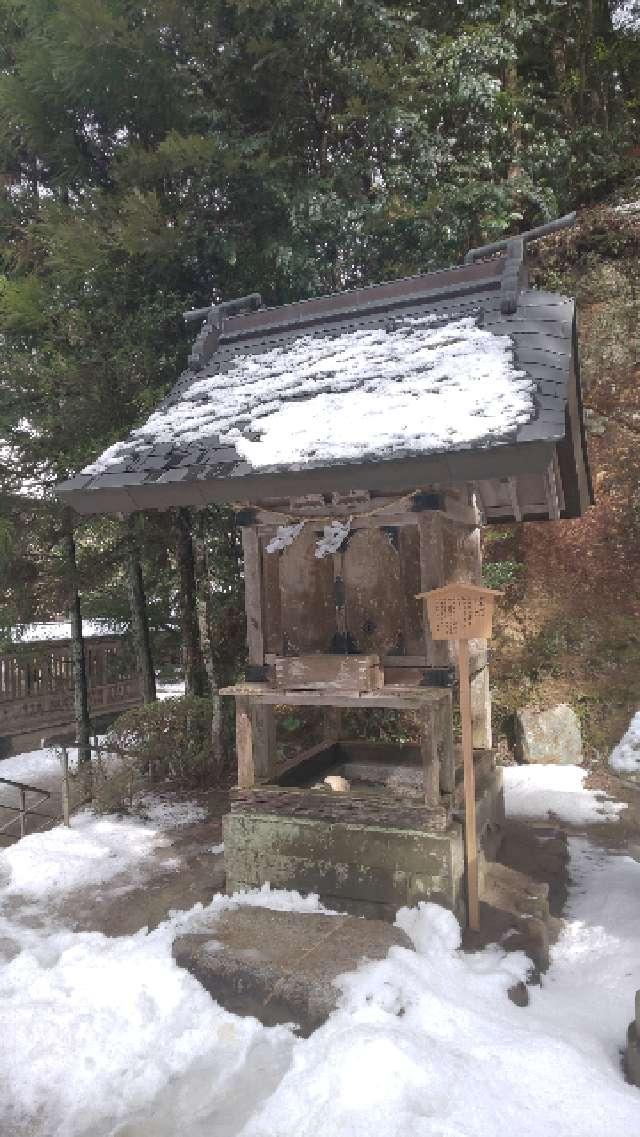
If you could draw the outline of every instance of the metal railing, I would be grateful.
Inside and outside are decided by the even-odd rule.
[[[0,784],[11,786],[18,790],[20,805],[10,805],[4,801],[0,802],[0,808],[18,814],[0,827],[0,838],[2,838],[13,825],[19,825],[19,833],[21,838],[26,835],[26,820],[29,815],[44,818],[49,822],[55,822],[56,817],[49,813],[43,813],[36,808],[27,806],[27,793],[40,795],[34,804],[38,806],[52,797],[53,792],[11,779],[0,777]]]

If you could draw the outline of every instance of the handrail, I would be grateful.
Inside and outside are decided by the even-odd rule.
[[[51,791],[44,790],[41,787],[37,787],[11,779],[0,777],[0,783],[8,785],[12,785],[23,790],[40,793],[47,797],[51,797]]]
[[[11,818],[0,828],[0,834],[4,834],[11,826],[19,822],[21,839],[26,835],[26,816],[34,816],[50,818],[51,815],[44,814],[34,808],[27,808],[26,797],[28,792],[40,795],[35,804],[36,806],[51,798],[52,792],[45,789],[11,779],[0,777],[0,783],[14,787],[19,791],[20,805],[14,806],[0,801],[0,808],[19,815]]]

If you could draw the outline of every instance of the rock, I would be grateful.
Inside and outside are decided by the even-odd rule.
[[[566,704],[560,704],[543,712],[532,708],[524,708],[516,714],[516,740],[515,753],[518,761],[528,763],[555,764],[582,764],[583,760],[581,733],[579,719],[571,707]]]
[[[221,913],[207,933],[181,935],[173,943],[173,955],[177,963],[191,972],[220,1004],[234,1013],[254,1016],[267,1026],[279,1023],[297,1023],[301,1034],[306,1036],[323,1023],[339,1003],[340,991],[333,981],[340,975],[353,970],[365,958],[371,960],[384,959],[393,945],[411,948],[411,942],[404,932],[382,921],[362,919],[346,915],[326,915],[273,911],[265,908],[242,907]]]
[[[529,991],[527,986],[523,981],[519,981],[511,986],[507,992],[508,998],[517,1006],[523,1008],[529,1006]]]

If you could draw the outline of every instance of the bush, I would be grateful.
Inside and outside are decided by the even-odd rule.
[[[93,797],[95,808],[104,811],[129,809],[140,793],[153,786],[170,783],[172,789],[197,789],[214,784],[220,780],[220,771],[216,763],[211,740],[212,700],[190,696],[172,698],[131,709],[117,719],[109,731],[102,753],[95,764]]]

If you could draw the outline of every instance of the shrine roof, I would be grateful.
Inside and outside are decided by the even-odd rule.
[[[559,294],[532,290],[508,277],[510,258],[502,256],[452,269],[292,304],[223,316],[219,307],[208,310],[187,368],[169,395],[144,422],[58,489],[59,494],[80,512],[109,512],[223,501],[249,501],[275,494],[351,488],[418,486],[543,474],[554,459],[566,484],[560,486],[564,516],[578,516],[590,499],[575,356],[574,304]]]

